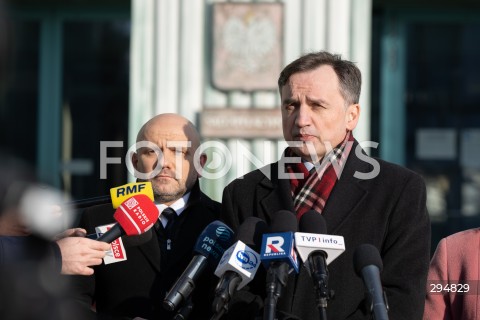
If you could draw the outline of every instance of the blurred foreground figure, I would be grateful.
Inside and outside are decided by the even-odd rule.
[[[69,293],[67,279],[61,273],[69,274],[73,273],[82,274],[83,270],[72,260],[77,260],[72,254],[85,247],[78,243],[82,238],[62,238],[55,242],[51,240],[55,235],[69,227],[72,217],[69,213],[55,210],[54,204],[61,203],[62,198],[58,191],[51,188],[41,186],[35,183],[34,175],[30,168],[20,160],[15,158],[0,151],[0,231],[0,319],[83,319],[82,315],[71,308],[67,291]],[[99,253],[99,258],[83,265],[84,266],[101,263],[105,248],[100,248]],[[82,230],[71,229],[63,232],[62,237],[74,235]],[[100,246],[110,246],[99,242]],[[84,239],[96,244],[93,240]]]

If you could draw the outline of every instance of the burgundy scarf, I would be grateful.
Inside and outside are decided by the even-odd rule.
[[[310,172],[306,168],[302,162],[298,163],[286,163],[286,169],[290,176],[291,191],[298,220],[300,220],[301,216],[309,210],[315,210],[321,214],[332,190],[337,180],[337,175],[336,168],[339,176],[351,150],[354,139],[351,131],[348,131],[344,140],[341,144],[332,150],[320,161],[315,166]],[[287,148],[284,155],[291,158],[296,156],[290,148]],[[294,175],[302,172],[304,179],[298,179]]]

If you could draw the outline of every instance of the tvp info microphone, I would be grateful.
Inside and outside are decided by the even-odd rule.
[[[335,236],[327,235],[327,229],[325,221],[321,214],[313,210],[308,210],[300,219],[299,227],[302,232],[295,233],[295,242],[296,248],[312,278],[316,294],[317,307],[320,315],[320,319],[327,319],[326,310],[328,305],[328,301],[333,295],[328,288],[328,281],[329,275],[327,265],[345,251],[344,237],[340,236]]]

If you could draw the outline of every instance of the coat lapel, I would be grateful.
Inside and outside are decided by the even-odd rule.
[[[355,141],[350,155],[340,177],[332,191],[322,215],[325,218],[329,234],[334,234],[355,210],[363,200],[367,194],[367,190],[362,186],[361,180],[354,177],[355,171],[364,172],[372,171],[367,163],[360,160],[355,153],[355,148],[359,145]],[[291,195],[289,180],[278,178],[278,162],[271,164],[271,179],[265,177],[259,184],[257,191],[257,197],[259,200],[259,207],[256,209],[265,216],[267,223],[270,223],[272,215],[279,210],[287,210],[295,212]]]
[[[259,200],[260,208],[257,208],[258,212],[262,212],[265,217],[268,224],[271,223],[271,218],[274,213],[280,210],[286,210],[295,212],[291,195],[289,180],[285,179],[278,179],[278,162],[271,164],[271,173],[272,180],[265,176],[263,180],[261,181],[257,190],[257,196]]]
[[[358,159],[355,153],[355,149],[359,143],[355,143],[350,154],[340,178],[336,183],[328,200],[322,215],[323,215],[326,221],[328,233],[331,234],[335,234],[340,227],[347,221],[349,216],[354,213],[356,209],[361,203],[366,196],[368,191],[362,186],[362,181],[354,177],[355,171],[363,172],[367,172],[371,170],[367,164]]]
[[[158,272],[160,272],[160,248],[158,242],[158,235],[157,231],[153,228],[152,229],[152,239],[144,244],[140,246],[138,246],[138,248],[150,263],[155,269]],[[127,259],[128,257],[128,250],[127,252]]]

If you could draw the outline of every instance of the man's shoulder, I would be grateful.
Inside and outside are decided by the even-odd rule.
[[[472,229],[468,229],[461,231],[457,232],[446,237],[445,236],[446,241],[450,243],[455,245],[455,247],[458,245],[464,245],[467,243],[472,243],[472,242],[480,240],[480,228],[470,228]]]
[[[417,172],[404,166],[391,162],[377,158],[372,158],[379,162],[380,166],[380,173],[391,177],[392,178],[397,179],[401,178],[411,180],[411,179],[419,181],[423,181],[422,176]]]
[[[378,181],[379,178],[382,181],[390,180],[398,182],[404,181],[413,181],[423,183],[423,179],[421,175],[413,170],[401,165],[376,157],[372,157],[365,155],[361,157],[357,156],[355,157],[350,157],[347,161],[347,167],[350,167],[347,171],[351,172],[354,171],[355,177],[361,180],[365,180]]]
[[[261,181],[266,179],[271,180],[278,176],[278,162],[274,162],[261,167],[247,173],[246,174],[235,179],[226,186],[229,187],[239,186],[256,184]]]
[[[213,211],[220,211],[221,208],[221,204],[217,201],[212,199],[206,194],[202,191],[200,193],[200,203],[207,208]]]

